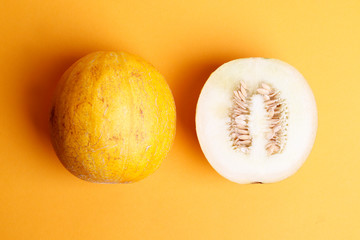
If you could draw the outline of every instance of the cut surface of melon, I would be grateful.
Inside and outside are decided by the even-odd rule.
[[[212,167],[222,176],[234,182],[241,183],[268,183],[280,181],[294,174],[301,166],[308,156],[314,143],[317,129],[317,110],[314,96],[308,84],[302,75],[293,67],[288,64],[276,59],[253,58],[245,58],[231,61],[220,66],[209,78],[202,89],[198,102],[196,112],[196,129],[201,148]]]

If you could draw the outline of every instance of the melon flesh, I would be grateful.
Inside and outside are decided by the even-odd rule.
[[[314,96],[308,84],[302,75],[293,67],[277,59],[251,58],[234,60],[224,64],[212,73],[202,89],[198,102],[196,112],[196,129],[201,148],[212,167],[222,176],[234,182],[241,183],[252,183],[256,182],[267,183],[280,181],[294,174],[301,166],[308,156],[314,143],[317,129],[317,110]],[[280,93],[282,99],[286,102],[288,115],[287,124],[287,141],[281,152],[269,156],[265,149],[266,141],[264,134],[268,128],[264,99],[255,91],[262,82],[277,89]],[[252,144],[247,154],[234,149],[229,133],[230,111],[233,105],[232,97],[234,91],[239,85],[241,81],[245,83],[251,93],[250,100],[249,131],[252,138]]]

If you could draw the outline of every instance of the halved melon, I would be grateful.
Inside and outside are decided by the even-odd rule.
[[[199,141],[206,158],[215,170],[224,177],[234,182],[241,183],[269,183],[282,180],[294,174],[302,165],[308,156],[314,143],[317,129],[317,111],[315,99],[309,85],[301,74],[293,67],[277,59],[251,58],[233,60],[226,63],[213,72],[203,87],[198,101],[196,113],[196,129]]]

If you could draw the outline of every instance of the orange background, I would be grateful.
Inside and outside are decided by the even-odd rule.
[[[0,239],[294,239],[360,239],[360,160],[359,155],[360,103],[360,1],[354,0],[316,1],[312,0],[286,1],[241,0],[227,1],[168,1],[164,0],[138,1],[112,0],[18,1],[2,0],[0,8],[0,110]],[[172,150],[158,171],[143,181],[127,185],[104,185],[88,183],[78,179],[65,170],[56,157],[49,141],[47,125],[50,100],[57,81],[65,70],[76,60],[86,54],[97,50],[124,50],[141,56],[157,67],[164,75],[173,91],[177,107],[177,135]],[[196,137],[194,122],[196,101],[202,86],[211,72],[223,63],[236,58],[259,56],[281,59],[295,66],[307,79],[315,94],[319,112],[319,129],[315,145],[308,160],[296,175],[279,183],[263,185],[240,185],[227,181],[214,171],[203,156]]]

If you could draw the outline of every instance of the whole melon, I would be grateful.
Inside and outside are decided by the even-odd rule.
[[[92,182],[101,183],[128,183],[140,180],[151,174],[158,168],[169,151],[175,136],[175,128],[176,116],[174,100],[170,89],[164,78],[153,66],[137,56],[122,52],[101,51],[92,53],[75,62],[63,75],[57,86],[51,112],[50,123],[52,143],[58,157],[67,170],[79,178]]]

